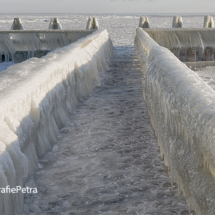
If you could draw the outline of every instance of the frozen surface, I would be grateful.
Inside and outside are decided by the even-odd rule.
[[[26,215],[28,214],[29,208],[32,204],[37,206],[42,210],[41,214],[47,213],[93,215],[100,214],[114,214],[118,215],[127,214],[150,214],[169,215],[177,214],[184,215],[189,213],[184,199],[176,195],[176,187],[172,190],[168,173],[163,164],[159,156],[159,151],[152,127],[151,126],[146,106],[142,96],[141,76],[141,71],[137,59],[134,55],[134,51],[132,47],[116,47],[114,51],[114,56],[110,64],[110,70],[103,75],[101,87],[97,88],[88,99],[81,100],[77,108],[71,116],[71,126],[65,128],[61,130],[62,140],[53,148],[52,152],[41,158],[40,163],[42,168],[36,172],[34,176],[28,183],[29,186],[38,187],[39,191],[38,195],[25,195]]]
[[[212,67],[207,67],[203,69],[202,69],[199,71],[197,71],[198,75],[211,87],[215,90],[215,67],[210,66]]]

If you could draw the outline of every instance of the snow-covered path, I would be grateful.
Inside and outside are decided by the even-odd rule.
[[[143,96],[141,84],[141,72],[132,47],[114,47],[114,56],[110,64],[110,70],[104,74],[101,87],[96,88],[90,97],[80,101],[76,109],[71,116],[71,126],[67,127],[62,130],[62,137],[53,150],[40,160],[41,167],[28,182],[28,186],[37,187],[39,191],[38,194],[26,194],[25,199],[25,210],[27,215],[34,211],[32,214],[56,214],[65,215],[70,214],[93,215],[118,214],[122,215],[129,214],[151,214],[155,215],[188,214],[187,207],[184,198],[176,196],[176,190],[171,190],[170,180],[167,172],[159,156],[159,151],[153,129],[152,129]]]

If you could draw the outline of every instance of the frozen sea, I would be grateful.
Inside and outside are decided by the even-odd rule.
[[[110,69],[101,75],[102,83],[101,87],[96,88],[88,98],[81,100],[71,116],[70,124],[61,131],[61,136],[51,152],[40,159],[39,170],[27,181],[27,186],[38,188],[38,194],[26,194],[25,199],[24,215],[41,214],[55,214],[59,215],[84,214],[120,215],[129,214],[159,215],[163,214],[168,215],[178,214],[183,215],[189,214],[185,199],[177,193],[176,184],[172,188],[168,173],[159,155],[159,150],[153,130],[151,126],[145,102],[142,97],[141,72],[133,47],[136,27],[138,27],[140,14],[128,15],[115,15],[94,15],[98,20],[101,28],[106,28],[110,34],[114,47],[114,56],[110,63]],[[13,18],[18,17],[22,19],[24,29],[47,29],[51,18],[58,17],[63,29],[85,29],[88,17],[93,15],[73,14],[6,14],[0,16],[0,30],[9,30],[12,24]],[[174,13],[164,15],[148,15],[151,28],[171,28]],[[183,15],[184,27],[198,28],[203,26],[204,15]],[[5,69],[10,63],[0,66]]]

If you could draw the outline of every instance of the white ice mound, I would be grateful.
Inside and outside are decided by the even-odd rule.
[[[208,15],[204,17],[204,23],[203,27],[206,28],[214,28],[214,20],[212,16],[210,16]]]
[[[93,17],[89,17],[88,20],[86,28],[88,30],[99,29],[99,26],[97,18]]]
[[[62,28],[61,24],[59,22],[58,18],[51,18],[49,25],[49,29],[57,29],[61,30]]]
[[[183,20],[181,16],[175,16],[173,17],[172,28],[182,28],[183,22]]]
[[[11,30],[23,30],[24,29],[20,18],[14,18],[13,24],[12,25]]]
[[[150,28],[149,23],[148,17],[142,16],[141,15],[139,22],[139,27],[144,28]]]
[[[54,51],[42,58],[32,58],[22,63],[9,67],[7,70],[0,73],[0,173],[0,188],[4,188],[8,185],[13,188],[16,186],[23,186],[23,182],[38,166],[38,157],[44,155],[55,143],[59,134],[60,129],[62,129],[67,121],[69,115],[75,107],[78,99],[91,93],[94,87],[100,84],[99,73],[107,68],[107,60],[112,56],[112,44],[106,30],[98,30],[74,43]],[[9,215],[22,215],[23,205],[23,194],[5,194],[0,192],[0,214]]]
[[[135,42],[136,50],[142,67],[144,76],[143,83],[143,92],[150,116],[151,123],[155,131],[160,149],[161,155],[164,159],[165,164],[169,169],[172,181],[177,183],[179,192],[183,193],[187,197],[187,201],[191,209],[194,209],[198,215],[210,215],[215,214],[215,120],[215,91],[195,73],[182,63],[167,49],[160,46],[142,29],[138,27]]]

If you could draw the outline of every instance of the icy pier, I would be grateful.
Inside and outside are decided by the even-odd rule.
[[[95,215],[107,214],[116,215],[137,214],[182,215],[189,214],[185,201],[176,195],[176,186],[171,190],[171,184],[168,173],[159,156],[159,152],[154,132],[151,126],[145,102],[143,101],[141,70],[132,47],[115,47],[114,54],[110,64],[110,69],[102,77],[102,83],[100,87],[96,88],[89,98],[81,100],[77,107],[71,116],[71,125],[61,130],[62,140],[45,156],[39,161],[41,169],[37,171],[27,184],[29,186],[38,188],[39,194],[25,195],[25,214],[28,215],[32,211],[41,211],[35,214],[64,214],[87,215],[91,214]]]

